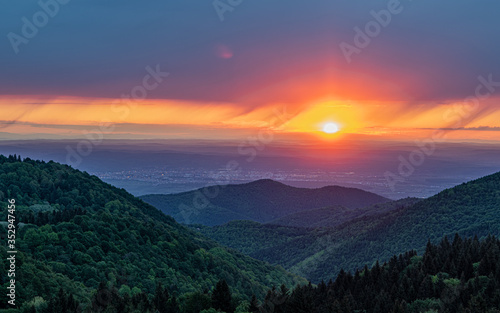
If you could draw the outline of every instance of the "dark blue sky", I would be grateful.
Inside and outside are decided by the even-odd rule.
[[[23,16],[31,21],[41,8],[37,1],[2,1],[0,17],[0,93],[4,95],[67,95],[87,97],[115,97],[137,84],[144,74],[144,67],[159,64],[171,74],[168,85],[153,91],[153,98],[211,101],[233,101],[254,106],[259,104],[259,97],[265,93],[266,99],[289,100],[286,91],[281,85],[291,80],[296,84],[313,84],[330,76],[344,75],[351,78],[355,88],[363,88],[363,77],[398,85],[401,99],[410,101],[455,99],[466,96],[476,84],[478,75],[492,74],[500,78],[500,42],[498,38],[500,1],[458,1],[446,0],[400,1],[401,9],[361,53],[353,55],[351,64],[347,63],[339,46],[342,42],[353,44],[356,27],[364,28],[366,24],[374,19],[370,12],[385,9],[391,1],[329,1],[323,0],[293,1],[246,0],[224,14],[224,21],[220,20],[212,1],[172,0],[133,1],[127,0],[72,0],[60,6],[59,10],[34,37],[19,45],[17,55],[9,39],[10,32],[22,36]],[[340,92],[332,85],[332,92]]]

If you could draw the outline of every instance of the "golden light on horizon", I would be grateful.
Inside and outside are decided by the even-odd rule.
[[[361,106],[349,101],[344,101],[332,99],[321,99],[308,104],[303,110],[287,123],[286,130],[293,132],[318,133],[326,135],[330,138],[332,134],[339,133],[357,133],[364,125],[364,120]]]
[[[254,134],[263,128],[273,131],[278,135],[295,134],[301,133],[310,135],[314,138],[329,142],[352,135],[374,136],[387,139],[402,138],[428,138],[434,130],[442,128],[457,128],[446,135],[451,139],[465,139],[498,140],[498,130],[500,126],[500,111],[497,104],[500,98],[492,98],[484,102],[482,110],[473,111],[461,102],[411,104],[400,102],[373,101],[367,102],[330,98],[325,98],[301,104],[271,103],[265,105],[250,107],[237,103],[192,101],[161,99],[149,99],[137,103],[117,99],[56,96],[0,96],[0,111],[3,115],[0,119],[1,136],[7,137],[17,133],[29,138],[84,137],[84,132],[92,131],[104,123],[109,123],[115,126],[114,130],[109,130],[107,135],[161,137],[170,134],[203,138],[210,136],[222,139],[235,137],[226,133]],[[69,109],[72,113],[69,117],[66,113]],[[191,114],[185,114],[188,108]],[[207,130],[211,131],[209,136]]]

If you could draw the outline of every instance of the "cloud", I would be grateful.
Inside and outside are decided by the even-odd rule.
[[[500,127],[481,126],[479,127],[467,127],[449,128],[441,128],[442,130],[449,131],[465,130],[466,131],[500,131]],[[430,128],[423,128],[421,129],[426,129],[428,130]]]
[[[21,45],[19,53],[15,54],[6,36],[10,32],[21,33],[23,17],[31,18],[40,8],[36,2],[8,2],[0,12],[1,26],[0,56],[2,63],[0,74],[0,93],[10,95],[61,95],[79,97],[118,98],[142,81],[145,67],[159,64],[171,74],[166,82],[150,93],[150,98],[227,102],[246,107],[255,107],[272,102],[299,103],[332,94],[348,99],[368,99],[412,101],[434,101],[466,97],[475,86],[478,75],[492,74],[500,81],[500,43],[496,38],[500,23],[496,13],[500,8],[498,1],[486,0],[480,5],[465,1],[400,1],[405,9],[393,18],[391,22],[350,64],[346,63],[339,46],[341,42],[352,42],[355,34],[354,27],[362,27],[374,18],[369,13],[387,8],[387,0],[366,2],[313,0],[309,1],[246,1],[220,21],[210,1],[192,2],[181,0],[155,0],[144,2],[124,0],[73,0],[66,5],[26,44]]]

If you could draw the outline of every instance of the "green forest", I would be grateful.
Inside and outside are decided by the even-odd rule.
[[[500,249],[500,240],[490,235],[481,241],[477,238],[462,238],[457,233],[451,243],[446,236],[437,246],[428,241],[424,254],[419,256],[416,251],[411,251],[392,257],[382,265],[378,262],[371,268],[365,267],[357,270],[353,273],[341,270],[337,278],[326,283],[321,281],[316,287],[310,284],[289,290],[284,287],[268,291],[260,312],[315,313],[339,313],[352,312],[375,313],[402,313],[435,312],[458,313],[469,312],[473,313],[482,312],[487,313],[500,312]]]
[[[423,253],[428,240],[436,244],[445,236],[454,236],[455,232],[465,237],[477,235],[480,239],[490,235],[500,236],[500,172],[443,191],[434,196],[415,202],[412,198],[377,205],[382,213],[357,217],[334,227],[319,227],[311,229],[242,221],[234,221],[223,225],[211,227],[193,226],[201,233],[227,246],[231,247],[260,260],[279,265],[292,272],[316,283],[334,277],[343,269],[352,271],[365,265],[373,266],[377,260],[387,260],[410,249]]]
[[[23,160],[18,156],[0,157],[0,204],[2,211],[1,221],[7,221],[7,199],[16,199],[17,255],[17,302],[24,312],[31,308],[42,308],[48,305],[55,295],[61,294],[59,301],[68,301],[68,296],[85,307],[87,312],[93,312],[90,305],[100,291],[106,288],[113,294],[114,289],[120,297],[135,299],[149,299],[153,297],[159,284],[163,285],[183,308],[213,290],[219,281],[225,280],[231,288],[233,299],[250,301],[253,294],[261,298],[271,286],[284,284],[289,287],[306,283],[306,280],[277,267],[253,259],[233,250],[227,249],[179,224],[150,205],[120,189],[103,182],[96,177],[54,162],[35,161],[28,158]],[[0,267],[7,272],[8,266],[6,245],[2,244],[0,248]],[[6,291],[0,294],[0,308],[8,309]],[[3,291],[8,289],[8,275],[2,275],[0,283]],[[6,225],[2,223],[0,234],[7,234]],[[136,312],[145,312],[139,307]]]
[[[7,220],[9,199],[15,199],[16,255],[16,308],[9,306],[7,292],[0,293],[0,312],[58,313],[69,312],[89,313],[140,312],[163,313],[324,313],[361,312],[365,313],[500,312],[500,240],[494,235],[498,233],[498,205],[500,201],[500,174],[492,175],[445,191],[433,197],[418,202],[412,199],[379,207],[383,213],[363,215],[337,226],[313,228],[265,224],[249,221],[236,221],[217,227],[194,225],[187,228],[147,203],[86,173],[58,163],[38,161],[13,155],[8,157],[0,156],[0,204],[2,208],[1,222]],[[0,267],[7,273],[9,264],[6,245],[0,245]],[[7,242],[7,223],[0,222],[0,239]],[[5,292],[9,288],[9,277],[2,275],[0,283]],[[214,237],[237,250],[226,248],[203,234]],[[250,256],[283,266],[296,274],[290,273],[282,267],[254,259]]]

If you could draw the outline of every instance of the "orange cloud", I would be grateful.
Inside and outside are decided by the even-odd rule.
[[[171,100],[145,100],[137,103],[110,99],[65,97],[11,97],[5,96],[0,98],[1,126],[0,132],[8,132],[18,134],[56,135],[77,137],[90,128],[98,126],[103,123],[110,123],[116,126],[107,134],[125,138],[146,137],[163,138],[161,137],[206,138],[211,136],[215,139],[233,138],[237,136],[245,137],[261,128],[272,129],[277,135],[291,133],[317,134],[319,139],[338,139],[347,134],[369,135],[375,138],[392,138],[407,139],[427,137],[432,129],[445,128],[461,128],[448,133],[451,138],[498,140],[498,131],[491,131],[486,128],[482,131],[474,131],[470,128],[487,127],[500,127],[500,109],[495,98],[483,101],[476,109],[460,102],[438,103],[421,103],[417,104],[400,101],[369,101],[346,99],[330,96],[318,98],[314,92],[309,100],[299,103],[274,102],[254,108],[249,108],[233,103],[212,103]],[[322,128],[326,122],[334,122],[339,126],[340,132],[334,135],[323,135]],[[307,100],[305,88],[302,97]]]

